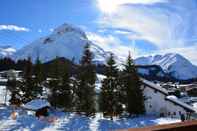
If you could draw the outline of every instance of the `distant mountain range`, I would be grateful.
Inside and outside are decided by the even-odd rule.
[[[136,59],[135,62],[138,65],[158,65],[162,68],[164,72],[177,79],[184,80],[195,78],[197,78],[197,66],[194,65],[188,60],[182,56],[178,54],[172,53],[167,53],[169,54],[162,55],[158,55],[145,57],[141,57]]]
[[[83,52],[83,48],[87,43],[90,44],[91,50],[94,54],[94,62],[98,64],[105,64],[106,59],[109,57],[110,52],[108,52],[103,49],[89,40],[86,35],[82,30],[72,25],[64,24],[54,30],[49,36],[43,37],[34,41],[28,45],[16,51],[13,47],[7,46],[0,47],[0,58],[8,56],[15,60],[26,59],[30,56],[33,62],[39,57],[42,62],[46,62],[50,61],[54,59],[58,56],[59,57],[63,57],[72,60],[76,63],[78,63],[80,59]],[[197,78],[197,66],[193,65],[192,63],[182,56],[178,54],[169,53],[169,54],[144,57],[136,58],[135,62],[138,66],[138,72],[143,75],[149,76],[154,74],[155,77],[163,77],[167,75],[174,78],[182,80]],[[122,63],[118,56],[115,56],[118,63]]]

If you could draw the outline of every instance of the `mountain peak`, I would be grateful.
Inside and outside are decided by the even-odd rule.
[[[90,47],[94,54],[94,58],[95,62],[102,63],[105,61],[105,56],[107,56],[107,53],[98,46],[93,44],[92,42],[87,39],[85,32],[78,28],[68,24],[63,24],[54,30],[51,34],[47,36],[34,41],[28,45],[17,51],[13,56],[14,60],[22,59],[26,59],[30,56],[33,62],[39,57],[42,62],[45,62],[50,61],[56,58],[57,57],[63,57],[72,60],[73,58],[77,64],[81,58],[83,51],[84,47],[86,44],[90,44]]]
[[[56,34],[61,35],[65,33],[72,33],[70,32],[74,33],[72,32],[80,34],[83,38],[87,38],[85,32],[81,30],[81,29],[70,24],[64,23],[64,24],[60,26],[55,29],[54,29],[53,33]]]
[[[197,67],[192,64],[191,62],[181,55],[179,54],[173,53],[170,53],[162,55],[157,55],[145,57],[141,57],[136,59],[135,62],[136,64],[141,65],[159,65],[165,72],[170,74],[174,77],[178,79],[182,79],[184,80],[188,79],[197,78]]]

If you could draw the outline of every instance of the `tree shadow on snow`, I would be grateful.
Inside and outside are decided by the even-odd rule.
[[[90,130],[89,126],[90,122],[90,119],[88,117],[81,115],[75,114],[71,114],[69,113],[67,114],[63,117],[67,119],[66,120],[62,122],[59,128],[58,129],[58,130],[71,131],[88,131]]]
[[[153,117],[148,117],[150,118],[144,117],[138,117],[134,118],[121,118],[113,121],[105,119],[100,119],[99,121],[99,125],[98,130],[101,131],[115,130],[120,129],[134,128],[148,126],[152,125],[156,125],[157,124],[154,120],[156,119]]]

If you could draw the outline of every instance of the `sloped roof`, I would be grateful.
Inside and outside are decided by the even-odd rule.
[[[142,83],[146,85],[151,88],[153,88],[153,89],[158,91],[164,94],[166,97],[165,99],[175,104],[180,106],[188,111],[193,112],[197,112],[193,107],[179,100],[178,98],[176,99],[173,97],[168,95],[168,91],[160,86],[155,84],[154,83],[149,81],[142,78],[141,79]]]
[[[43,99],[36,99],[34,100],[33,100],[25,104],[23,107],[30,110],[36,110],[41,109],[45,107],[49,107],[50,105],[50,104],[47,100]]]
[[[142,78],[141,79],[142,83],[150,87],[151,88],[152,88],[162,93],[167,96],[168,95],[168,91],[160,86],[155,84],[154,83],[149,81]]]
[[[197,112],[193,107],[183,102],[176,98],[169,96],[168,97],[167,95],[166,100],[168,100],[174,103],[175,104],[176,104],[180,106],[189,111],[193,112]]]

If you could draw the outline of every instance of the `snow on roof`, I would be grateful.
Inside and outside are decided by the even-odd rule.
[[[149,81],[142,78],[141,77],[141,81],[145,84],[155,89],[156,90],[160,91],[161,92],[166,95],[168,95],[168,91],[160,86],[160,85],[155,84]]]
[[[186,109],[193,112],[197,112],[197,110],[196,110],[191,106],[181,101],[175,96],[171,95],[172,96],[167,96],[166,99],[169,100],[174,103],[181,106]]]
[[[166,96],[167,94],[166,99],[167,100],[168,100],[184,108],[185,109],[186,109],[193,112],[197,112],[197,110],[196,110],[191,106],[181,101],[175,96],[168,96],[168,91],[160,86],[153,83],[149,81],[142,78],[141,79],[142,82],[150,87],[155,89],[165,94]]]
[[[192,102],[192,106],[196,109],[197,109],[197,102],[193,103]]]
[[[0,74],[5,73],[11,72],[20,73],[23,71],[19,70],[10,69],[10,70],[1,71]]]
[[[170,95],[165,98],[172,99],[177,99],[175,100],[179,99],[177,97],[173,95]]]
[[[23,107],[30,110],[37,110],[45,107],[49,107],[50,105],[50,104],[47,100],[43,99],[37,99],[33,100],[25,104]]]
[[[1,78],[0,77],[0,82],[7,82],[8,80],[9,79]]]

